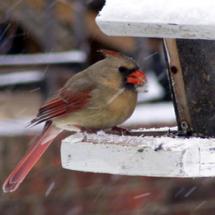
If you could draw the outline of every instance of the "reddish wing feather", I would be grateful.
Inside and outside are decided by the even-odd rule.
[[[66,89],[62,90],[59,96],[49,101],[39,109],[39,111],[35,119],[34,118],[31,122],[32,125],[40,124],[39,123],[50,120],[56,117],[71,113],[83,108],[88,102],[91,96],[90,94],[91,90],[87,90],[77,93],[71,93],[71,91],[65,90]]]

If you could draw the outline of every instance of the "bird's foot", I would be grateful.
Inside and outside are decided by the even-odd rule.
[[[119,135],[131,135],[130,131],[124,128],[119,127],[115,126],[110,129],[112,130],[107,131],[109,130],[104,130],[104,132],[109,133],[111,133]],[[82,131],[80,132],[93,133],[98,133],[96,132],[101,131],[100,129],[96,129],[88,128],[80,127],[78,128]]]
[[[98,131],[98,129],[94,129],[81,127],[81,129],[80,127],[81,132],[92,133],[97,133]]]
[[[125,135],[131,135],[130,131],[124,128],[119,127],[115,126],[113,127],[112,127],[111,131],[116,134]]]

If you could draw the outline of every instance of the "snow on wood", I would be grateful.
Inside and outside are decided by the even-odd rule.
[[[200,177],[215,176],[215,139],[187,138],[180,137],[175,138],[171,137],[157,137],[147,136],[143,137],[131,136],[121,136],[106,134],[103,132],[98,132],[97,134],[77,133],[63,140],[61,147],[61,160],[63,168],[73,170],[100,173],[105,173],[125,175],[151,176],[166,177]]]
[[[205,1],[195,0],[184,1],[178,0],[139,0],[106,0],[106,3],[102,10],[96,19],[97,23],[103,32],[109,35],[141,36],[150,37],[177,38],[211,39],[215,39],[215,14],[213,8],[215,8],[215,1],[211,0],[203,0]]]

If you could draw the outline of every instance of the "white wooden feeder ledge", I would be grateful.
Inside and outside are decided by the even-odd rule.
[[[215,139],[189,138],[191,139],[182,138],[160,137],[153,137],[147,136],[145,137],[112,135],[101,132],[96,134],[78,133],[71,136],[63,140],[61,150],[62,166],[66,169],[99,173],[105,173],[125,175],[149,176],[172,177],[196,177],[215,176]]]
[[[101,133],[95,134],[77,133],[63,140],[61,147],[61,158],[63,168],[80,171],[128,175],[152,176],[169,177],[198,177],[215,176],[215,139],[189,138],[175,137],[158,137],[146,136],[142,137],[132,136],[117,136]],[[96,19],[97,24],[104,33],[110,35],[133,36],[149,37],[195,39],[215,39],[215,15],[214,11],[215,5],[215,0],[188,0],[190,1],[177,0],[106,0],[105,6],[99,14]]]

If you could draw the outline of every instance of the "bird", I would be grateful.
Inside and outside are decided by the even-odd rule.
[[[127,56],[117,51],[103,49],[98,51],[105,57],[103,59],[90,66],[86,69],[72,76],[58,92],[49,100],[45,104],[41,106],[35,118],[30,123],[31,126],[46,122],[42,133],[9,175],[4,182],[2,188],[4,192],[12,192],[18,189],[18,188],[25,178],[57,136],[64,130],[73,130],[77,128],[81,130],[93,129],[97,130],[106,129],[110,129],[122,123],[131,116],[135,108],[137,101],[137,94],[138,88],[143,86],[146,82],[146,75],[138,66],[133,58]]]

